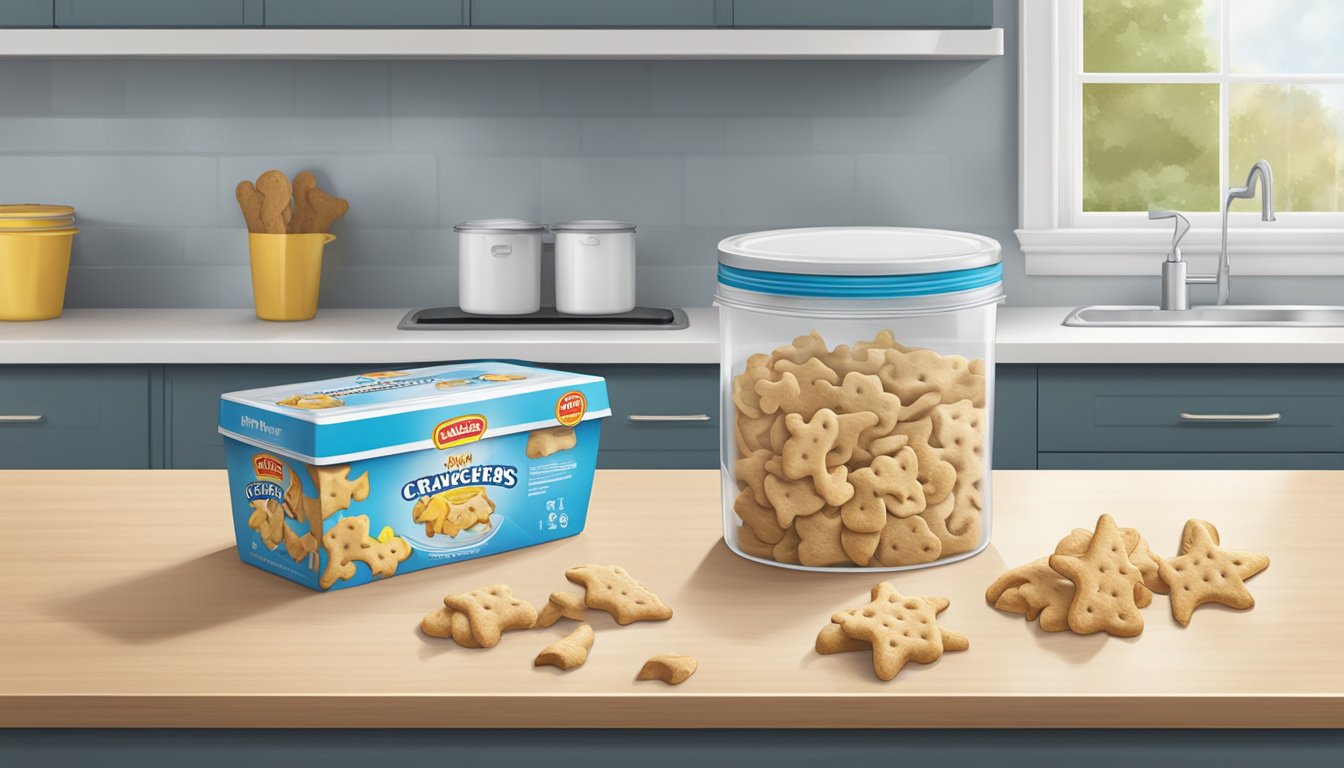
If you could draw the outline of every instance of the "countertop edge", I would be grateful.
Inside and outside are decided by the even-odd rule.
[[[686,308],[690,326],[684,330],[494,331],[397,331],[404,308],[324,309],[315,320],[298,323],[271,323],[257,320],[249,309],[71,309],[60,319],[35,323],[0,323],[0,365],[311,364],[407,364],[479,359],[515,359],[544,364],[673,364],[714,365],[719,362],[719,327],[714,307]],[[1344,328],[1067,328],[1060,325],[1070,307],[1000,307],[997,322],[996,361],[1001,364],[1344,364]]]
[[[968,694],[928,695],[699,694],[672,689],[656,693],[593,695],[506,695],[472,694],[355,696],[323,695],[0,695],[0,728],[165,727],[254,728],[442,728],[442,706],[471,705],[476,723],[496,723],[490,728],[692,728],[715,729],[760,728],[1251,728],[1344,729],[1344,694],[1286,695],[982,695]]]

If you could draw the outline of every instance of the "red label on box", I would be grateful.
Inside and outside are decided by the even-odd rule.
[[[561,425],[571,427],[580,423],[586,412],[586,397],[580,391],[571,391],[562,395],[557,401],[555,411],[556,418]]]
[[[435,447],[441,450],[446,448],[479,440],[487,429],[487,420],[481,415],[472,415],[455,418],[438,424],[434,430],[433,439]]]
[[[258,479],[271,479],[278,482],[283,479],[284,463],[277,458],[264,453],[262,454],[256,454],[253,458],[253,463],[255,475]]]

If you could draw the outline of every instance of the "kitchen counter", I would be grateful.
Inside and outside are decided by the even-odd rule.
[[[0,323],[0,363],[31,364],[147,363],[218,364],[389,363],[406,363],[480,359],[512,359],[543,363],[674,363],[718,363],[718,316],[713,308],[686,309],[690,326],[681,330],[521,330],[499,331],[400,330],[396,327],[408,309],[322,309],[312,321],[290,323],[259,321],[251,309],[71,309],[55,320],[29,323]]]
[[[10,543],[0,597],[0,726],[434,727],[1120,727],[1344,728],[1344,627],[1337,606],[1344,565],[1336,550],[1344,534],[1344,472],[995,472],[994,544],[965,563],[898,574],[813,574],[770,568],[736,557],[722,544],[717,471],[600,471],[586,533],[563,542],[414,573],[344,591],[316,593],[240,563],[235,552],[223,471],[51,472],[0,472],[0,523]],[[1187,516],[1214,520],[1226,546],[1269,553],[1271,568],[1248,583],[1259,604],[1249,612],[1203,607],[1187,629],[1173,622],[1163,595],[1144,611],[1146,631],[1136,639],[1050,634],[985,604],[983,590],[1003,569],[1040,557],[1072,527],[1091,524],[1102,510],[1141,530],[1159,553],[1172,554]],[[594,617],[597,640],[587,665],[569,673],[531,666],[535,654],[574,625],[508,633],[493,650],[468,650],[418,633],[417,622],[444,594],[502,582],[534,604],[567,585],[564,568],[589,561],[622,563],[675,608],[672,621],[617,627],[605,614]],[[941,623],[970,637],[971,649],[927,666],[912,664],[890,683],[876,680],[867,654],[816,655],[813,637],[833,611],[860,604],[880,577],[912,595],[939,594],[952,599]],[[632,681],[644,658],[668,650],[698,656],[699,673],[679,687]]]
[[[15,364],[192,364],[405,363],[494,358],[517,359],[547,364],[620,363],[717,364],[719,357],[716,309],[688,308],[689,327],[683,330],[569,331],[399,331],[396,326],[406,309],[322,309],[315,320],[296,323],[273,323],[257,320],[250,309],[71,309],[59,320],[31,323],[0,323],[0,363]],[[1059,325],[1071,307],[1001,307],[998,316],[997,358],[999,363],[1240,364],[1344,363],[1344,328],[1066,328]]]

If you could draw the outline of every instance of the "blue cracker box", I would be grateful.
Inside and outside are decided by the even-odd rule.
[[[485,362],[363,374],[356,376],[222,394],[218,427],[225,439],[231,501],[240,556],[244,562],[320,590],[337,589],[460,560],[471,559],[576,535],[584,528],[596,463],[601,419],[611,414],[603,378],[497,362]]]

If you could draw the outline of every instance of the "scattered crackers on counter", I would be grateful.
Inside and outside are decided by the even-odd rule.
[[[443,606],[422,617],[420,631],[431,637],[452,639],[464,648],[490,648],[497,644],[505,631],[549,627],[563,618],[579,622],[579,626],[566,636],[543,649],[534,660],[534,666],[554,666],[567,671],[583,666],[594,643],[595,631],[586,621],[585,609],[607,611],[620,626],[639,621],[658,621],[671,619],[672,609],[653,592],[637,581],[622,566],[586,564],[567,569],[564,577],[586,589],[583,597],[568,591],[554,591],[541,610],[514,596],[509,586],[500,584],[444,597]],[[694,674],[697,663],[693,657],[661,654],[647,661],[638,679],[661,679],[674,686]]]
[[[951,603],[945,596],[909,597],[901,595],[889,582],[880,582],[871,589],[871,601],[865,605],[832,614],[831,623],[822,628],[817,637],[815,649],[821,655],[871,650],[875,675],[884,682],[893,679],[909,661],[930,665],[939,659],[945,651],[963,651],[969,649],[969,641],[965,636],[939,626],[937,618]]]
[[[534,662],[534,666],[554,666],[566,671],[572,670],[580,666],[586,661],[595,639],[595,633],[589,624],[581,624],[572,633],[548,646],[539,653]]]
[[[691,656],[669,653],[662,653],[649,658],[641,668],[636,677],[637,681],[659,680],[669,685],[679,685],[693,675],[698,668],[698,662],[696,658]]]
[[[740,491],[732,507],[742,522],[734,543],[746,555],[801,566],[890,568],[927,563],[976,550],[985,542],[982,483],[985,472],[986,384],[984,361],[901,346],[887,330],[870,340],[830,348],[816,330],[768,353],[752,355],[732,382],[733,430],[737,454],[732,473]]]
[[[1243,582],[1269,566],[1268,556],[1220,549],[1218,529],[1206,521],[1191,519],[1185,524],[1178,556],[1168,560],[1154,553],[1135,528],[1119,528],[1110,515],[1101,515],[1093,532],[1078,528],[1058,543],[1054,554],[1005,572],[986,590],[986,600],[1000,611],[1024,614],[1028,621],[1038,621],[1042,630],[1049,632],[1069,630],[1081,635],[1102,632],[1121,637],[1137,637],[1145,627],[1139,610],[1152,604],[1154,593],[1170,594],[1173,617],[1186,626],[1198,605],[1213,602],[1237,609],[1250,609],[1255,601]]]
[[[280,170],[267,170],[254,182],[246,180],[239,182],[236,188],[236,197],[249,232],[256,234],[294,234],[329,233],[333,223],[349,211],[348,201],[331,195],[320,188],[311,172],[304,171],[295,176],[292,183]]]

